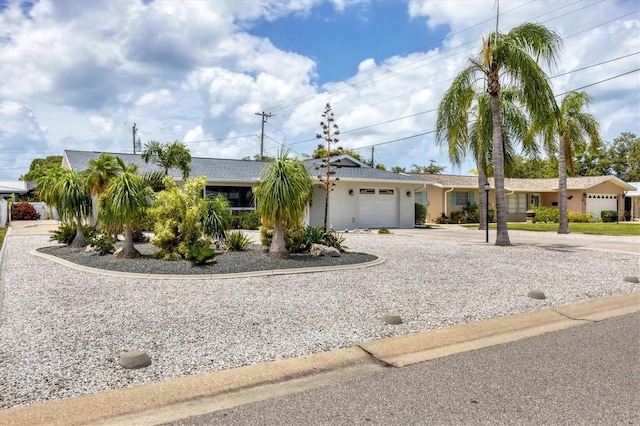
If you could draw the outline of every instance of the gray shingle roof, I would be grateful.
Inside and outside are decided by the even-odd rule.
[[[264,168],[269,163],[251,160],[219,159],[213,158],[193,157],[191,164],[191,176],[198,176],[205,175],[209,181],[217,181],[254,183],[258,181]],[[409,183],[414,182],[418,184],[426,182],[419,177],[395,173],[368,167],[350,167],[331,168],[335,172],[332,176],[344,179],[382,181],[401,181]],[[73,170],[86,170],[89,166],[89,161],[98,157],[102,152],[90,151],[65,150],[64,155]],[[145,163],[139,154],[109,153],[120,158],[127,164],[137,164],[141,173],[161,170],[157,165]],[[326,173],[324,169],[316,170],[316,165],[320,164],[320,160],[306,160],[304,163],[309,173],[313,177]],[[169,174],[176,179],[181,179],[181,174],[177,169],[172,169]],[[344,161],[348,165],[356,165],[356,163]]]

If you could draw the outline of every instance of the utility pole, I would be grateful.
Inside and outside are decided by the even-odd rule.
[[[371,148],[371,166],[373,169],[375,165],[374,162],[374,151],[375,147],[373,145]]]
[[[260,156],[260,161],[264,161],[264,126],[267,119],[268,118],[270,118],[274,116],[274,114],[268,113],[268,114],[263,111],[262,113],[255,113],[255,115],[258,115],[262,117],[261,126],[261,135]]]
[[[137,133],[136,123],[134,123],[132,128],[133,142],[133,154],[136,154],[136,131]]]

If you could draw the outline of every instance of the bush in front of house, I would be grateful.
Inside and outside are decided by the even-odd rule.
[[[560,214],[558,208],[552,207],[542,206],[538,206],[533,209],[535,213],[533,220],[534,223],[558,223]]]
[[[601,211],[600,216],[603,222],[616,222],[618,218],[618,215],[617,211],[613,210],[605,210]]]
[[[425,223],[426,215],[426,207],[423,205],[419,203],[415,203],[415,224],[416,224],[420,225]]]
[[[77,231],[77,225],[74,223],[61,223],[56,231],[50,231],[52,234],[49,241],[56,241],[66,245],[70,245],[76,235]],[[86,244],[90,244],[95,232],[94,228],[88,225],[84,225],[83,228],[84,239]]]
[[[569,210],[568,213],[568,221],[570,222],[585,223],[593,221],[594,218],[592,213],[588,212],[584,213],[579,213],[573,212]]]
[[[255,211],[245,211],[233,214],[231,222],[231,229],[258,230],[261,223],[259,214]]]
[[[301,223],[296,225],[284,228],[284,233],[285,245],[290,253],[300,253],[306,251],[307,247],[305,241],[304,227]],[[261,226],[260,228],[261,240],[260,238],[261,244],[267,247],[270,247],[273,236],[273,226]]]
[[[33,206],[33,205],[27,202],[20,202],[16,203],[11,203],[11,216],[12,220],[40,220],[40,215]]]
[[[465,213],[461,211],[457,211],[459,212],[452,212],[451,214],[451,218],[450,223],[459,224],[465,223],[467,222]]]
[[[435,222],[438,224],[448,224],[449,222],[449,220],[445,213],[443,212],[440,216],[435,219]]]
[[[468,205],[463,208],[463,212],[465,213],[466,223],[479,223],[479,217],[480,215],[479,208],[478,204],[474,203],[468,203],[466,204]]]

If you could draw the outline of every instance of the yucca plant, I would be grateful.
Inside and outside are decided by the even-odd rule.
[[[208,242],[198,241],[198,242],[187,245],[185,249],[185,259],[191,261],[194,266],[201,265],[205,264],[215,257],[216,252],[215,249],[209,246]]]
[[[228,234],[226,243],[227,251],[244,251],[252,242],[248,235],[241,231],[233,231]]]

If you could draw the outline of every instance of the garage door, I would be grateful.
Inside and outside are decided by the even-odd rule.
[[[398,194],[396,189],[384,188],[360,188],[358,203],[358,218],[359,226],[369,228],[394,227],[398,227]]]
[[[587,194],[586,205],[586,211],[592,213],[596,219],[600,219],[600,215],[601,211],[606,210],[612,210],[617,211],[617,196],[614,194],[597,194]]]

